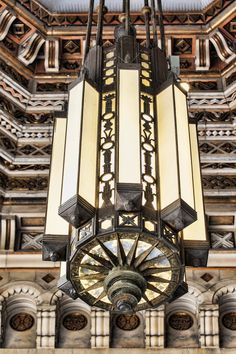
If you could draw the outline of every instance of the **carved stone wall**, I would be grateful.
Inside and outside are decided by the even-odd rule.
[[[54,271],[47,274],[47,270],[33,272],[29,269],[23,273],[0,272],[0,302],[2,330],[0,335],[2,348],[100,348],[104,350],[108,348],[155,348],[156,350],[167,347],[172,348],[235,348],[236,337],[235,333],[236,291],[236,271],[218,270],[197,270],[191,269],[187,270],[187,280],[189,284],[189,293],[173,302],[155,310],[129,315],[118,315],[91,308],[79,299],[73,301],[56,288],[56,283],[60,273]]]

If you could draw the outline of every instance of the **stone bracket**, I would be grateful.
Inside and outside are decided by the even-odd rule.
[[[186,266],[199,267],[205,267],[207,266],[209,247],[210,249],[209,242],[207,241],[198,241],[184,240],[185,263]]]
[[[67,251],[67,247],[69,239],[68,235],[44,235],[43,240],[43,260],[46,261],[54,261],[52,262],[61,261],[66,261]]]

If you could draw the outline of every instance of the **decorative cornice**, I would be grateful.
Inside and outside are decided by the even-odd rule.
[[[24,177],[14,178],[8,177],[1,172],[0,173],[0,186],[1,190],[8,191],[46,191],[48,186],[48,177],[43,177],[39,176],[27,178],[28,177]]]
[[[7,75],[0,69],[0,94],[5,97],[10,101],[15,104],[22,110],[28,112],[42,112],[59,111],[63,110],[64,104],[67,99],[68,95],[67,93],[37,93],[33,94],[31,93],[21,86],[14,80]]]
[[[36,0],[18,0],[17,3],[19,3],[28,10],[38,19],[48,26],[80,26],[84,26],[87,20],[87,13],[73,14],[75,13],[52,13]],[[233,0],[226,0],[218,1],[216,0],[201,12],[182,13],[170,12],[164,12],[164,24],[169,25],[178,24],[176,25],[191,24],[206,24],[210,21],[221,11],[233,2]],[[105,23],[108,25],[113,25],[119,23],[118,17],[119,13],[108,13],[105,17]],[[144,24],[144,21],[141,15],[137,13],[132,13],[131,19],[132,23],[137,24]],[[10,5],[13,2],[10,0],[5,0],[6,3]],[[96,17],[94,17],[94,22],[96,22]]]

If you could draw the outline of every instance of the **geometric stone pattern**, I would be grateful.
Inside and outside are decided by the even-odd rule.
[[[23,232],[21,235],[21,245],[20,249],[23,250],[31,251],[40,250],[42,249],[43,233],[35,233],[33,232],[29,233]]]
[[[214,249],[234,249],[236,246],[236,217],[235,212],[223,211],[225,208],[225,206],[222,206],[222,210],[217,211],[213,212],[214,211],[208,211],[208,227],[211,246]]]
[[[226,248],[231,248],[231,249],[235,247],[235,243],[234,236],[233,232],[225,232],[221,231],[223,232],[210,232],[211,245],[213,249]]]

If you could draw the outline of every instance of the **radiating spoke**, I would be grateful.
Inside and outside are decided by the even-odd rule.
[[[148,275],[161,273],[166,272],[173,270],[175,270],[170,267],[165,267],[167,268],[149,268],[143,271],[142,274],[143,276],[147,276]]]
[[[158,277],[150,275],[146,277],[146,280],[149,282],[169,283],[172,281],[170,280],[168,280],[161,277]]]
[[[134,266],[137,267],[142,263],[155,248],[158,244],[160,242],[158,242],[156,243],[150,247],[145,251],[138,256],[134,261]]]
[[[148,268],[154,265],[159,263],[163,260],[167,258],[166,257],[165,255],[160,255],[150,260],[144,262],[138,267],[139,271],[143,271]]]
[[[165,295],[163,296],[167,297],[169,296],[165,293],[161,291],[157,288],[151,284],[149,282],[147,285],[147,289],[148,289],[154,292],[159,294],[160,295]]]
[[[123,246],[120,240],[119,235],[115,236],[117,237],[117,252],[119,263],[120,266],[125,265],[126,261],[126,254],[125,254]]]
[[[80,267],[83,268],[96,271],[97,272],[105,274],[108,274],[109,270],[105,268],[102,266],[94,265],[86,263],[82,264],[81,263]]]
[[[113,267],[113,265],[107,260],[95,254],[89,252],[85,250],[81,250],[82,252],[90,257],[102,265],[106,268],[108,269],[112,269]]]
[[[137,248],[139,239],[139,234],[138,234],[129,252],[127,256],[127,263],[128,265],[132,265],[133,262],[135,258]]]
[[[105,289],[93,303],[93,305],[94,305],[105,297],[106,297],[106,294]]]
[[[98,238],[97,241],[103,250],[104,252],[107,256],[111,262],[114,266],[118,266],[119,264],[118,258],[102,243]]]
[[[153,307],[153,304],[152,303],[144,293],[143,295],[143,299],[152,307]]]
[[[98,281],[98,282],[90,286],[79,293],[80,294],[82,294],[91,290],[99,289],[99,288],[103,287],[103,281]]]
[[[79,276],[80,279],[83,280],[104,280],[106,276],[106,275],[99,273],[94,273],[92,274],[88,274]]]

